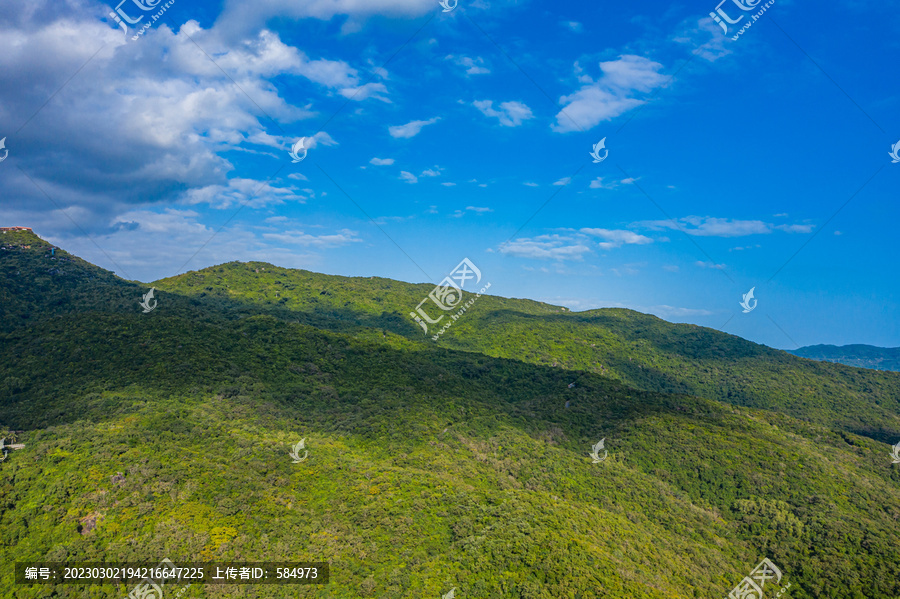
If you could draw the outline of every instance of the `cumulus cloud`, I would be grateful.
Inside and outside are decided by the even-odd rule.
[[[418,182],[418,178],[413,174],[407,171],[401,171],[400,179],[406,181],[407,183],[414,184]]]
[[[419,133],[424,126],[438,122],[441,117],[435,117],[427,120],[420,120],[412,121],[404,125],[394,126],[389,126],[389,132],[392,137],[397,138],[411,138],[419,134]]]
[[[493,101],[487,100],[473,102],[473,106],[477,108],[484,114],[489,117],[498,118],[501,125],[509,127],[519,126],[526,120],[533,118],[533,114],[530,108],[523,103],[516,101],[504,102],[499,105],[500,110],[493,109]]]
[[[12,193],[5,208],[48,205],[44,191],[62,208],[81,207],[87,216],[77,223],[88,231],[100,231],[124,211],[163,202],[207,203],[221,208],[248,199],[252,206],[305,199],[303,194],[271,182],[261,188],[259,197],[252,198],[252,177],[231,178],[235,151],[285,161],[291,144],[303,134],[294,125],[317,114],[310,105],[296,106],[285,100],[267,79],[274,76],[302,80],[319,88],[327,95],[358,84],[359,76],[345,61],[311,57],[283,43],[276,34],[264,29],[235,47],[223,46],[217,32],[204,29],[191,20],[174,32],[161,21],[136,43],[123,44],[121,32],[68,5],[58,5],[52,13],[56,21],[33,11],[12,11],[0,26],[0,36],[9,42],[9,49],[0,56],[0,122],[25,122],[69,76],[71,80],[16,134],[8,135],[7,146],[15,146],[21,170],[11,170],[3,186]],[[307,148],[336,143],[325,131],[307,138]],[[45,210],[34,210],[32,215],[39,223]],[[303,180],[304,175],[292,172],[291,178]],[[108,43],[97,54],[98,41]],[[217,63],[196,48],[199,44]]]
[[[583,74],[579,78],[584,85],[577,91],[560,99],[563,108],[556,116],[556,123],[551,127],[558,132],[567,132],[592,128],[601,122],[609,120],[645,103],[640,94],[646,94],[663,85],[666,79],[659,71],[663,68],[662,64],[637,55],[623,55],[617,60],[600,62],[599,66],[602,74],[596,82]],[[581,67],[576,66],[576,75],[580,72]]]
[[[370,160],[370,164],[378,166],[388,166],[394,164],[395,160],[391,158],[387,159],[383,159],[375,157]]]

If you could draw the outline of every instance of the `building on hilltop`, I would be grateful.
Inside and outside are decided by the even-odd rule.
[[[9,232],[23,231],[32,232],[32,228],[26,227],[0,227],[0,231],[4,233]]]

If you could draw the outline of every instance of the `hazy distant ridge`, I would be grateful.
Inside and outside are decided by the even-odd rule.
[[[826,345],[814,345],[799,348],[788,352],[798,356],[820,361],[834,362],[852,366],[879,370],[900,371],[900,348],[885,348],[861,344],[853,344],[844,346]]]

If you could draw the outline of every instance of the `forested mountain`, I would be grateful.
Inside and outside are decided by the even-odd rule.
[[[879,370],[900,371],[900,348],[885,348],[861,344],[853,344],[844,346],[824,345],[817,345],[802,347],[789,352],[795,355],[814,360],[840,363],[851,366]]]
[[[332,582],[321,586],[189,587],[184,597],[439,597],[453,588],[458,599],[500,597],[553,599],[723,597],[766,556],[779,566],[794,599],[900,597],[900,473],[887,445],[900,441],[898,375],[806,360],[734,337],[625,310],[572,313],[546,304],[483,295],[438,342],[426,337],[408,314],[433,287],[380,279],[336,277],[254,263],[231,263],[148,284],[124,281],[26,233],[0,235],[0,425],[26,446],[0,462],[0,556],[6,564],[24,560],[115,561],[175,560],[328,561]],[[9,566],[0,579],[0,597],[124,597],[130,588],[14,585]],[[304,438],[309,459],[294,464],[287,452]],[[158,306],[147,314],[137,304],[152,284]],[[604,438],[606,458],[596,462],[588,453]]]

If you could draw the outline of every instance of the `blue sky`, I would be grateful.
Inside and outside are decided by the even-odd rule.
[[[0,133],[10,154],[0,165],[0,224],[29,226],[51,241],[127,278],[148,281],[232,260],[257,260],[333,274],[438,283],[465,256],[475,263],[498,295],[536,299],[580,310],[608,306],[631,307],[672,321],[702,324],[781,349],[818,343],[900,345],[897,311],[896,240],[900,168],[888,154],[900,138],[900,80],[895,76],[900,18],[896,3],[858,1],[811,5],[777,0],[736,40],[730,39],[766,2],[744,11],[732,0],[720,6],[731,19],[745,16],[726,36],[710,16],[716,1],[607,3],[462,0],[446,13],[436,0],[269,0],[261,3],[178,0],[142,35],[121,29],[108,15],[114,6],[74,0],[58,3],[13,0],[0,19]],[[127,0],[120,11],[146,23],[166,5]],[[293,164],[288,152],[300,137],[307,137],[308,157]],[[754,286],[757,308],[745,314],[738,302]],[[608,157],[595,164],[588,152],[604,137]]]

